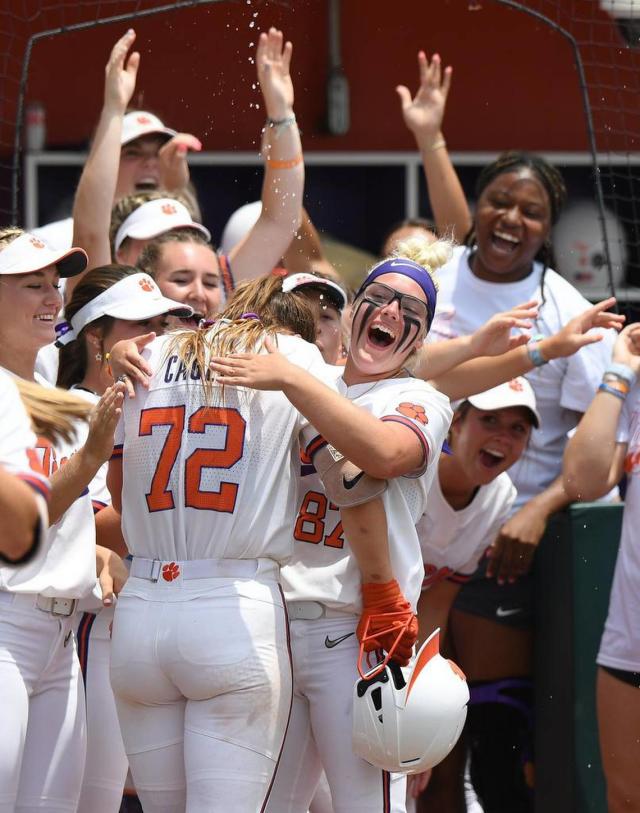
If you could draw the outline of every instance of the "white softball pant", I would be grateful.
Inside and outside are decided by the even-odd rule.
[[[405,813],[406,777],[381,771],[354,754],[352,748],[352,701],[354,684],[359,676],[357,670],[358,642],[355,633],[358,617],[346,614],[342,617],[321,618],[316,620],[290,620],[290,630],[294,670],[294,701],[283,753],[267,808],[268,813],[305,813],[311,804],[323,767],[330,787],[334,813]]]
[[[217,810],[226,813],[257,813],[264,810],[284,738],[291,705],[291,665],[286,616],[275,562],[257,559],[257,569],[252,579],[215,578],[153,582],[131,576],[118,601],[113,625],[111,675],[124,742],[136,788],[145,813],[203,813]]]
[[[82,613],[76,620],[75,628],[78,653],[85,686],[87,726],[87,753],[78,813],[119,813],[128,767],[109,673],[111,645],[109,628],[113,620],[114,608],[103,608],[96,613]]]
[[[0,813],[36,813],[75,813],[78,804],[85,758],[85,729],[84,696],[72,627],[73,617],[54,616],[35,607],[36,595],[20,595],[2,591],[0,595],[0,784]]]

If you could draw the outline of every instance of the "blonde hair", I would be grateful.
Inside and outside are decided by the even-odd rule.
[[[63,439],[67,442],[73,442],[76,432],[75,422],[79,420],[87,421],[92,408],[89,402],[66,391],[56,388],[45,388],[36,383],[17,378],[15,382],[26,410],[30,418],[34,432],[39,436],[53,442]]]
[[[411,260],[425,268],[432,280],[437,291],[439,287],[436,270],[448,262],[452,256],[454,244],[451,239],[438,239],[430,244],[418,237],[411,237],[397,243],[389,258],[398,258],[402,257]]]
[[[11,226],[0,229],[0,251],[16,239],[25,233],[21,228],[14,226]]]
[[[208,402],[212,399],[214,386],[208,371],[208,361],[211,356],[225,356],[238,352],[258,352],[263,346],[267,336],[280,332],[296,334],[312,344],[315,339],[315,319],[313,310],[305,297],[298,291],[282,292],[282,277],[270,274],[239,285],[229,303],[214,321],[205,323],[204,327],[195,330],[180,330],[174,333],[165,355],[176,354],[187,369],[196,368]]]

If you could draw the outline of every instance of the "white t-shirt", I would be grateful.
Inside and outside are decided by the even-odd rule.
[[[427,453],[426,469],[416,476],[406,476],[390,480],[382,499],[387,519],[389,545],[393,572],[406,598],[415,607],[419,597],[424,571],[415,524],[425,511],[429,489],[436,475],[439,457],[453,415],[448,398],[423,381],[408,377],[399,379],[389,379],[347,387],[341,377],[336,383],[339,392],[380,419],[401,422],[417,434]],[[314,600],[344,612],[359,613],[361,609],[361,581],[358,566],[343,535],[339,509],[327,500],[322,482],[312,465],[303,457],[300,492],[302,497],[294,531],[295,541],[293,559],[281,572],[286,600]]]
[[[491,482],[479,488],[470,504],[463,509],[455,510],[447,501],[442,493],[439,477],[435,477],[429,495],[426,512],[416,524],[425,568],[423,590],[444,579],[448,579],[458,583],[465,583],[475,571],[487,548],[494,542],[499,530],[509,516],[516,497],[516,490],[505,471]]]
[[[39,465],[35,451],[36,438],[32,430],[30,420],[11,376],[0,370],[0,414],[2,418],[0,425],[0,467],[24,481],[33,489],[37,504],[40,519],[38,531],[38,545],[41,550],[46,543],[46,534],[48,527],[48,518],[47,503],[50,492],[49,482]],[[0,587],[3,583],[2,572],[10,567],[0,560]],[[4,538],[0,521],[0,541]]]
[[[571,357],[554,360],[526,374],[534,390],[542,424],[541,430],[533,429],[529,444],[519,461],[510,469],[509,474],[518,491],[515,506],[520,507],[546,488],[560,475],[566,436],[590,404],[610,358],[615,335],[613,331],[607,331],[603,341],[585,347]],[[495,314],[530,300],[542,301],[540,283],[543,269],[541,264],[535,262],[533,270],[525,279],[510,283],[495,283],[482,280],[473,275],[468,263],[469,249],[461,247],[455,249],[453,258],[439,270],[438,306],[429,337],[433,340],[471,334]],[[551,336],[573,318],[590,307],[590,303],[569,283],[549,268],[544,277],[544,301],[531,333]]]
[[[49,597],[83,598],[91,591],[95,583],[96,566],[95,549],[95,524],[88,489],[83,492],[71,505],[58,521],[48,527],[46,542],[31,561],[15,569],[0,568],[0,589],[23,593],[39,593]],[[81,444],[59,441],[55,447],[47,440],[38,438],[36,451],[45,475],[49,477],[65,464]],[[44,380],[37,380],[43,386],[48,386]]]
[[[617,442],[627,444],[627,452],[625,460],[625,471],[627,475],[627,486],[620,544],[611,592],[608,614],[597,660],[599,664],[617,669],[640,672],[640,538],[638,534],[640,514],[640,385],[636,384],[628,396],[622,410],[617,429]]]
[[[173,353],[166,357],[171,334],[155,340],[144,352],[155,372],[148,391],[139,387],[135,398],[125,400],[122,418],[116,433],[115,455],[122,451],[123,465],[122,514],[124,535],[129,551],[135,556],[159,559],[164,561],[225,558],[238,559],[267,557],[283,563],[292,555],[291,523],[296,511],[297,467],[299,463],[298,434],[306,422],[281,392],[225,388],[222,398],[218,387],[214,394],[214,408],[208,407],[196,369],[191,374]],[[292,362],[318,375],[325,365],[317,348],[296,336],[278,335],[278,348]]]

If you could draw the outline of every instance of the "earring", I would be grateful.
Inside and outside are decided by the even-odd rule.
[[[99,362],[102,362],[103,357],[101,352],[99,350],[95,355],[95,360]]]

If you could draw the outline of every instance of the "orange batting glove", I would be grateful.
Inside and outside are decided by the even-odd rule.
[[[409,604],[395,579],[382,584],[370,583],[362,585],[363,608],[356,632],[360,645],[360,655],[358,667],[362,674],[360,667],[363,653],[381,649],[386,652],[385,660],[380,666],[380,672],[390,659],[396,661],[402,665],[407,665],[411,657],[413,648],[418,636],[418,620]]]

